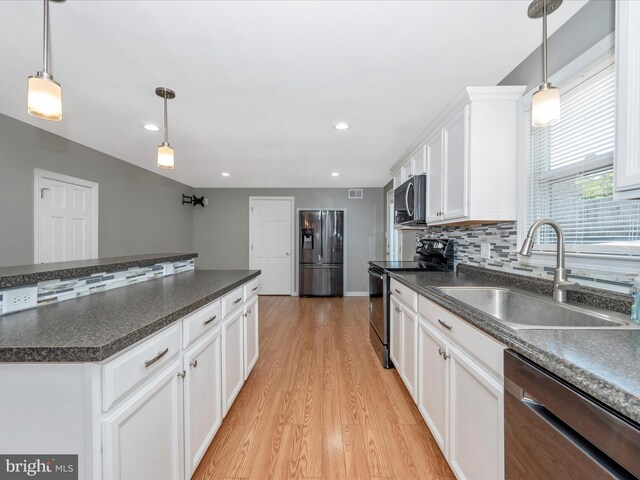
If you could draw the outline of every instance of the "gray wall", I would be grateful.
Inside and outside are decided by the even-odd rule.
[[[384,203],[383,188],[365,188],[363,200],[347,200],[347,189],[279,188],[245,188],[243,189],[197,189],[195,194],[207,196],[209,203],[206,208],[196,208],[194,212],[194,248],[199,254],[196,266],[201,269],[212,268],[228,269],[249,267],[249,196],[295,196],[295,209],[314,208],[346,208],[346,269],[347,281],[345,289],[348,292],[368,292],[367,261],[383,258],[383,241]],[[297,233],[296,231],[295,260],[297,264]]]
[[[550,76],[554,74],[615,30],[615,5],[614,0],[591,0],[582,8],[548,39],[548,68]],[[527,91],[537,87],[542,81],[542,47],[540,46],[501,81],[498,85],[527,85]]]
[[[69,140],[0,114],[0,266],[33,264],[33,189],[34,167],[99,183],[99,257],[105,257],[149,253],[187,252],[193,249],[193,220],[192,207],[181,205],[181,193],[190,194],[192,189],[184,185]],[[153,150],[149,155],[153,161]]]

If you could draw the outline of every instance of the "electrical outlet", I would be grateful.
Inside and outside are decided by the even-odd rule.
[[[37,286],[30,286],[28,287],[19,288],[8,290],[4,290],[2,300],[2,314],[5,314],[37,307]]]
[[[161,264],[163,268],[163,276],[173,275],[175,273],[175,269],[173,263],[165,263]]]
[[[490,259],[491,257],[490,248],[490,244],[486,242],[481,242],[480,247],[481,258],[486,259]]]

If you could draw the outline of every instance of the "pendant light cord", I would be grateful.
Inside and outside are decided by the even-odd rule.
[[[49,0],[44,0],[44,9],[43,36],[43,72],[48,73],[49,68],[49,54],[48,56],[49,44]]]
[[[543,50],[543,70],[544,82],[545,86],[548,82],[547,65],[547,0],[543,0]]]
[[[168,123],[167,104],[167,95],[165,91],[164,98],[164,143],[168,145]]]

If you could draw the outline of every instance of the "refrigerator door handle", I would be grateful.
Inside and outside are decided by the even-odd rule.
[[[324,258],[324,211],[320,211],[320,223],[321,221],[320,230],[321,250],[320,254],[320,258],[323,262]]]

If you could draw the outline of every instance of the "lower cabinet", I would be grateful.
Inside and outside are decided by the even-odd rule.
[[[418,386],[417,405],[423,417],[444,455],[447,456],[447,422],[448,382],[446,355],[446,343],[440,336],[422,317],[419,321],[418,340]]]
[[[418,318],[417,314],[405,306],[401,304],[401,363],[402,367],[400,373],[406,387],[414,400],[418,397],[416,388],[417,380],[417,362]]]
[[[450,435],[448,460],[458,479],[504,479],[504,440],[503,388],[475,362],[455,348],[450,348],[450,381]]]
[[[222,321],[222,385],[223,413],[225,416],[240,390],[244,382],[244,355],[243,348],[244,344],[243,329],[243,309],[239,308]]]
[[[393,294],[390,297],[390,354],[390,358],[398,372],[401,373],[401,359],[400,355],[401,349],[401,312],[400,304]]]
[[[190,478],[200,461],[221,424],[223,416],[222,407],[221,329],[218,325],[214,330],[199,342],[191,347],[184,355],[184,366],[186,373],[184,380],[184,396],[185,408],[184,412],[185,426],[185,478]]]
[[[245,305],[244,310],[244,379],[246,380],[258,360],[259,352],[259,330],[258,297],[256,296]]]
[[[111,479],[124,479],[155,480],[183,478],[183,448],[182,367],[181,360],[176,360],[155,375],[153,380],[143,387],[124,403],[103,419],[102,424],[104,477]]]

